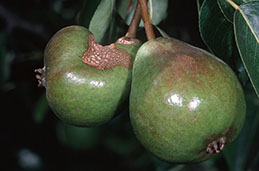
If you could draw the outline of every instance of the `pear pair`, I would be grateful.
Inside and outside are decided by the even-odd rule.
[[[226,144],[232,142],[241,130],[245,117],[246,107],[242,88],[233,71],[222,61],[211,54],[205,51],[187,44],[175,39],[162,38],[152,39],[141,45],[138,41],[125,38],[119,39],[116,43],[103,47],[95,42],[92,34],[85,28],[78,26],[69,26],[55,34],[46,47],[44,61],[44,69],[38,70],[42,75],[38,76],[40,84],[45,85],[48,103],[57,116],[68,123],[79,126],[97,126],[107,122],[114,116],[119,107],[127,98],[130,92],[130,118],[135,134],[144,147],[161,159],[169,162],[186,163],[203,161],[222,150]]]

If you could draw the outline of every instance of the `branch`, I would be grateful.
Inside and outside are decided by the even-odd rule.
[[[141,7],[142,14],[142,18],[144,22],[144,24],[146,35],[148,40],[154,39],[155,37],[154,31],[152,25],[150,21],[148,10],[147,4],[147,0],[139,0],[139,3]]]
[[[137,29],[139,25],[141,18],[141,8],[139,3],[137,3],[134,14],[133,19],[132,17],[131,23],[128,30],[126,34],[126,37],[135,38],[136,38],[136,35]]]

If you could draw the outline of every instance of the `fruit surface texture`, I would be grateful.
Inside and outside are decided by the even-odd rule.
[[[161,38],[157,38],[149,41],[142,45],[137,54],[133,67],[133,71],[132,88],[130,96],[130,118],[133,129],[138,139],[143,145],[148,150],[162,160],[172,163],[191,163],[204,161],[222,150],[225,145],[233,141],[237,136],[241,129],[245,119],[246,106],[242,88],[237,78],[230,68],[222,61],[211,54],[205,51],[175,39]]]
[[[62,29],[53,36],[47,45],[44,54],[44,77],[43,84],[46,88],[46,94],[48,102],[51,108],[58,117],[68,123],[73,125],[90,127],[93,126],[97,126],[107,122],[114,116],[119,107],[127,98],[129,93],[131,80],[131,67],[127,68],[123,66],[114,64],[110,67],[108,69],[104,67],[100,69],[95,66],[90,66],[82,61],[82,57],[92,45],[94,40],[93,36],[86,28],[79,26],[70,26]],[[115,43],[112,46],[114,52],[119,49],[134,59],[137,50],[140,45],[136,44],[126,45]],[[91,49],[96,58],[94,62],[99,63],[103,62],[103,58],[102,53],[111,47],[103,47],[100,45],[95,44]],[[102,48],[100,52],[94,50]],[[91,36],[91,43],[89,40]]]

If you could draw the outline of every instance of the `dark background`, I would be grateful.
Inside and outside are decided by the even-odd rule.
[[[237,156],[243,154],[235,152],[239,147],[234,146],[228,153],[233,156],[233,161],[226,158],[222,154],[204,163],[192,165],[171,165],[157,159],[144,149],[136,139],[130,126],[127,105],[124,112],[110,122],[98,128],[79,128],[68,125],[59,120],[48,107],[45,97],[45,88],[38,88],[34,70],[43,66],[43,52],[48,41],[55,32],[68,25],[77,24],[77,14],[82,9],[83,0],[0,0],[0,90],[1,118],[0,141],[1,154],[0,170],[23,170],[27,171],[42,170],[61,170],[65,171],[98,170],[105,170],[109,169],[116,170],[169,170],[173,171],[184,170],[228,170],[235,168],[231,164],[235,165]],[[168,17],[158,25],[168,34],[196,46],[207,49],[200,37],[198,26],[198,15],[196,1],[184,0],[168,1]],[[251,148],[243,168],[259,169],[257,159],[254,163],[252,159],[258,158],[258,125],[250,125],[246,128],[249,133],[253,133],[255,138],[249,141]],[[118,22],[120,30],[115,37],[109,38],[105,43],[110,43],[126,32],[127,26],[117,13],[115,17]],[[247,87],[246,93],[253,103],[259,103],[251,87]],[[96,6],[88,0],[85,4],[90,3],[89,17],[93,14]],[[258,111],[258,107],[252,107],[251,121],[259,118],[254,115]],[[139,28],[138,35],[145,42],[144,30]],[[86,19],[84,25],[88,27],[90,19]],[[245,137],[241,146],[247,146]],[[239,160],[243,161],[242,156]]]

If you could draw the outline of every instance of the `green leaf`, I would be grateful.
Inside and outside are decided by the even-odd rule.
[[[229,64],[232,64],[231,55],[232,57],[233,45],[233,28],[231,23],[225,18],[220,9],[218,5],[216,0],[205,0],[202,5],[200,10],[199,23],[199,27],[201,36],[203,40],[209,49],[217,56]]]
[[[243,86],[244,88],[249,79],[248,75],[243,64],[243,62],[242,62],[240,57],[238,56],[239,57],[235,60],[235,64],[237,69],[237,74],[238,78],[242,84]]]
[[[99,142],[100,134],[100,128],[96,127],[90,128],[82,127],[78,127],[71,125],[64,123],[66,122],[60,121],[59,121],[56,126],[56,132],[57,138],[61,144],[71,149],[81,151],[88,150],[95,147],[100,141]]]
[[[33,117],[36,124],[38,124],[42,123],[49,109],[47,101],[45,94],[45,92],[39,99],[36,104],[34,108]]]
[[[76,21],[77,19],[77,24],[81,25],[87,28],[88,28],[91,20],[100,2],[100,0],[96,0],[94,1],[83,1],[82,7],[77,16]]]
[[[129,11],[128,10],[129,8],[134,8],[135,10],[135,6],[133,7],[133,2],[132,0],[130,4],[130,0],[117,0],[118,8],[117,6],[117,10],[118,14],[122,17],[121,18],[125,20],[127,16]],[[136,0],[134,0],[134,5],[136,2]]]
[[[235,37],[237,45],[240,55],[248,74],[254,88],[259,98],[259,76],[258,78],[259,72],[259,1],[252,1],[254,2],[249,2],[241,5],[234,15],[234,29]]]
[[[200,12],[201,4],[202,4],[201,0],[196,0],[197,7],[198,15]]]
[[[89,29],[94,35],[97,42],[100,42],[104,36],[110,24],[111,19],[112,17],[114,2],[114,0],[101,0],[100,4],[98,5],[97,9],[94,14],[90,22]]]
[[[153,25],[157,25],[163,20],[166,18],[167,14],[168,0],[149,0],[148,6],[150,10],[150,17]]]
[[[226,19],[232,23],[233,22],[233,18],[235,10],[226,0],[217,0],[219,6],[222,12],[226,18]],[[239,5],[244,1],[241,0],[234,0],[232,1]]]
[[[160,28],[157,26],[155,26],[155,27],[163,37],[169,38],[171,37]]]
[[[220,8],[222,12],[226,18],[227,19],[228,19],[232,24],[234,15],[235,9],[225,0],[217,0]],[[257,0],[231,0],[238,5],[240,5],[247,2],[254,1],[259,1]]]
[[[157,25],[163,20],[166,18],[167,14],[168,0],[150,0],[148,4],[149,11],[151,20],[153,25]],[[119,15],[125,20],[127,25],[129,25],[133,16],[137,2],[137,0],[133,0],[132,3],[133,4],[130,4],[130,0],[120,0],[119,2],[118,11]],[[144,27],[144,25],[142,21],[141,20],[140,27]],[[127,14],[128,9],[129,5],[131,7],[129,13]]]

